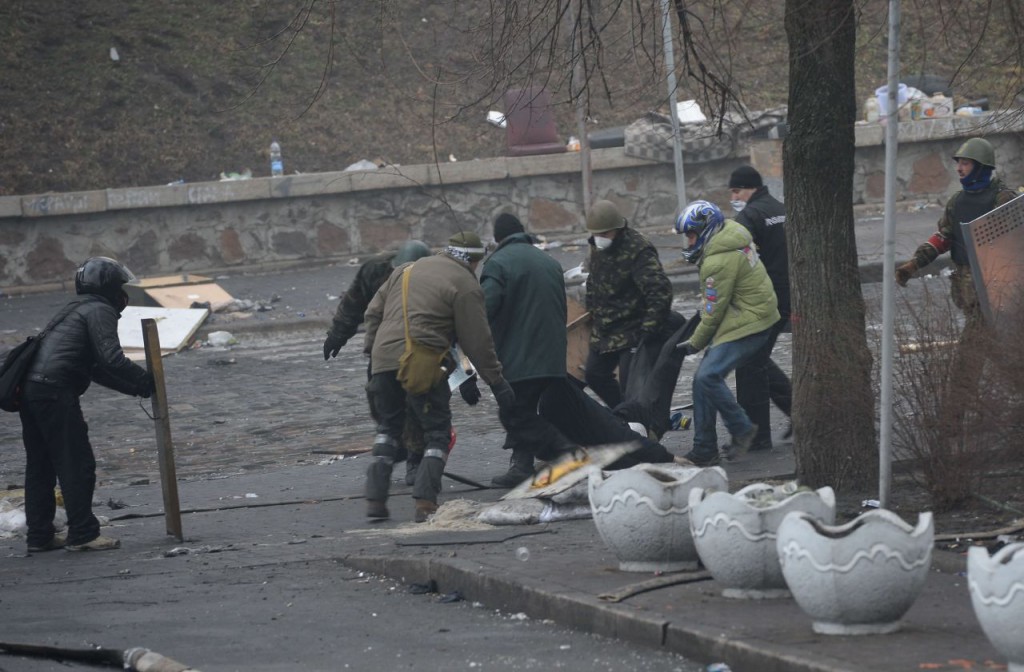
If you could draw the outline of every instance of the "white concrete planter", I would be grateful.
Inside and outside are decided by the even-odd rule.
[[[618,558],[623,571],[647,572],[692,570],[697,568],[698,558],[689,528],[688,495],[692,488],[728,490],[728,483],[725,471],[719,467],[703,469],[669,464],[641,464],[627,469],[611,472],[592,472],[589,478],[589,497],[594,520],[601,537]]]
[[[758,483],[747,486],[733,494],[725,492],[708,492],[699,488],[691,490],[689,496],[690,524],[695,546],[701,560],[716,581],[723,586],[723,596],[731,598],[758,599],[788,597],[790,593],[786,586],[779,561],[776,543],[777,530],[786,514],[795,511],[805,512],[829,525],[833,524],[835,515],[835,496],[831,488],[798,491],[795,482],[780,486]]]
[[[991,556],[984,547],[971,547],[968,552],[967,569],[969,589],[974,610],[985,634],[999,652],[1009,660],[1009,672],[1024,672],[1024,586],[1024,541],[1007,545]]]
[[[921,513],[916,527],[912,527],[891,511],[879,509],[867,512],[847,524],[839,526],[824,525],[808,513],[792,512],[785,517],[778,529],[777,548],[784,577],[797,603],[812,619],[814,631],[823,634],[884,634],[898,631],[900,620],[920,593],[929,570],[934,536],[932,513]]]

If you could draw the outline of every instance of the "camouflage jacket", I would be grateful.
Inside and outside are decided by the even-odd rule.
[[[341,299],[332,321],[332,325],[328,332],[329,336],[339,338],[346,342],[356,333],[359,326],[363,321],[365,311],[373,297],[393,271],[392,262],[395,256],[395,252],[388,252],[373,257],[361,266],[351,284]]]
[[[586,303],[593,320],[590,343],[598,352],[607,352],[635,346],[646,336],[659,334],[666,324],[671,309],[672,291],[671,284],[663,269],[656,248],[640,233],[626,226],[616,237],[610,247],[604,250],[596,250],[591,237],[590,272],[586,285]]]
[[[1018,195],[1008,188],[997,178],[993,178],[989,187],[979,192],[958,191],[947,202],[943,214],[938,223],[938,230],[928,240],[917,248],[913,258],[918,268],[924,268],[942,254],[949,251],[954,263],[962,266],[969,265],[961,224],[970,221],[1014,199]]]

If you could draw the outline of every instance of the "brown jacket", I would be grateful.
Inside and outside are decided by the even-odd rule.
[[[478,280],[468,265],[444,254],[421,259],[396,269],[372,299],[366,311],[364,351],[371,355],[371,367],[374,374],[399,369],[399,360],[405,349],[405,330],[402,308],[402,273],[408,268],[411,273],[407,300],[410,336],[423,345],[446,350],[456,341],[485,383],[492,386],[502,379],[502,368],[496,354],[486,315],[484,295]]]

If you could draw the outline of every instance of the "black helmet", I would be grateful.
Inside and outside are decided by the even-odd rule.
[[[106,257],[92,257],[85,261],[77,270],[75,276],[75,286],[77,294],[91,294],[101,296],[110,300],[116,305],[120,302],[123,293],[122,286],[127,283],[135,281],[136,277],[127,267],[113,259]]]

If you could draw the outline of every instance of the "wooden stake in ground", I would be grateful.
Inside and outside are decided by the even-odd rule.
[[[183,536],[175,468],[173,444],[171,438],[165,383],[158,330],[155,319],[142,319],[142,327],[147,366],[154,379],[154,391],[152,397],[153,418],[155,423],[159,466],[164,506],[167,534],[174,535],[178,541],[183,541]]]

